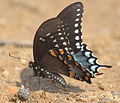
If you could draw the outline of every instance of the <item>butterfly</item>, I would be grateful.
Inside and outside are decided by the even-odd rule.
[[[29,67],[32,67],[34,72],[36,76],[40,76],[49,78],[54,81],[59,83],[64,86],[66,86],[67,85],[65,79],[59,74],[62,74],[75,79],[77,80],[84,81],[90,84],[91,84],[91,78],[95,78],[95,75],[99,75],[98,69],[102,67],[110,68],[113,66],[106,65],[102,65],[98,63],[97,62],[97,58],[94,56],[92,51],[88,49],[86,44],[82,42],[82,21],[84,9],[83,4],[80,2],[75,2],[67,7],[59,13],[57,17],[50,19],[44,22],[38,29],[35,35],[33,44],[33,48],[34,62],[30,61],[29,63]]]

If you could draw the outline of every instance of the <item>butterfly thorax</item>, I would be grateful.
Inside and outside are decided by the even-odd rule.
[[[34,76],[43,76],[42,73],[41,71],[40,73],[41,69],[40,71],[40,66],[39,66],[34,62],[30,61],[29,63],[29,67],[32,68],[33,68],[34,74]]]

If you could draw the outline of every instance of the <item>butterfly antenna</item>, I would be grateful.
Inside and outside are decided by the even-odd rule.
[[[9,56],[13,58],[19,59],[23,59],[29,61],[31,61],[29,59],[25,58],[18,57],[14,56],[9,53]]]
[[[24,48],[23,46],[22,48],[23,50],[28,57],[29,57],[30,61],[32,61],[32,59],[30,55]]]

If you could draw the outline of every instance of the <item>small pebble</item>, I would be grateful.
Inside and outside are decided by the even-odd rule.
[[[29,98],[30,92],[29,88],[25,89],[24,85],[21,85],[21,89],[20,87],[18,94],[21,98],[25,100]]]
[[[105,90],[105,87],[102,85],[100,85],[99,88],[101,90]]]

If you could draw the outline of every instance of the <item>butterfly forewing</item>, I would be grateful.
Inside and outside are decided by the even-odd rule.
[[[58,34],[58,30],[57,28],[58,24],[60,21],[58,19],[54,18],[49,20],[48,20],[41,25],[38,29],[36,33],[34,38],[33,49],[34,58],[35,62],[40,62],[41,58],[47,53],[49,52],[47,51],[55,47],[56,43],[55,41],[54,43],[55,38],[54,36]]]
[[[82,40],[81,37],[82,34],[81,29],[82,16],[83,12],[83,7],[82,3],[78,2],[71,5],[66,8],[55,18],[48,20],[41,25],[37,31],[35,36],[34,41],[33,47],[34,57],[35,61],[37,61],[41,59],[48,51],[49,50],[53,48],[64,48],[68,51],[73,50],[73,52],[77,52],[79,51]]]
[[[68,37],[70,44],[72,48],[75,53],[79,51],[81,46],[82,40],[81,35],[82,37],[82,24],[83,10],[84,12],[83,8],[83,4],[79,2],[75,3],[65,8],[57,17],[58,19],[59,17],[62,22],[63,20],[63,23],[64,27],[63,27],[65,30],[66,36]]]

